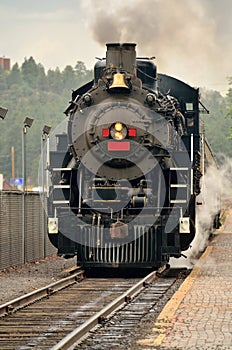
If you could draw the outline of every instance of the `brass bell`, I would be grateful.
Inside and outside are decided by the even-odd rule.
[[[109,86],[110,91],[112,89],[120,88],[127,89],[128,91],[129,87],[126,85],[124,77],[124,74],[120,73],[115,73],[113,76],[113,81],[110,87]]]

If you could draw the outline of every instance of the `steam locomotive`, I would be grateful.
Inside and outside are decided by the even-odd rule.
[[[197,197],[201,191],[200,180],[207,164],[214,161],[204,136],[204,131],[199,117],[200,111],[199,91],[183,82],[170,76],[158,73],[153,58],[136,57],[135,43],[116,44],[111,43],[107,45],[106,59],[99,60],[94,66],[94,80],[73,91],[71,101],[65,112],[67,116],[67,131],[56,135],[57,140],[56,149],[51,151],[49,156],[50,162],[51,183],[48,202],[48,234],[51,242],[58,250],[58,254],[66,257],[77,256],[77,261],[87,269],[106,268],[146,268],[157,269],[168,263],[170,257],[180,257],[183,251],[188,249],[196,233],[196,213]]]

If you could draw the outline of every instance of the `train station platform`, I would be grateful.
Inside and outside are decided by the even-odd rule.
[[[222,230],[218,231],[189,275],[179,289],[173,296],[159,315],[155,323],[150,324],[151,328],[147,333],[145,338],[137,341],[138,349],[151,349],[200,350],[204,349],[217,350],[232,350],[232,214],[227,217]]]

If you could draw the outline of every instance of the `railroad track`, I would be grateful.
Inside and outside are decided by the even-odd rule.
[[[69,286],[75,284],[78,280],[79,282],[83,279],[84,271],[84,270],[79,269],[79,272],[77,268],[76,269],[77,272],[72,274],[72,276],[64,278],[58,281],[48,285],[44,287],[27,294],[23,295],[22,296],[0,305],[0,317],[9,315],[16,311],[37,301],[45,297],[48,297],[53,294]]]
[[[157,286],[156,296],[152,290],[151,300],[155,301],[158,294],[159,298],[174,282],[176,278],[169,278],[164,284],[164,280],[155,279],[155,273],[152,273],[142,279],[104,278],[91,278],[83,279],[80,272],[63,280],[59,283],[57,282],[38,291],[36,296],[32,297],[31,293],[26,297],[27,301],[24,301],[22,297],[1,306],[0,307],[0,313],[2,317],[0,320],[0,348],[5,350],[14,349],[26,350],[33,349],[50,349],[54,350],[63,349],[67,349],[79,341],[96,326],[100,324],[104,324],[105,320],[117,310],[122,309],[126,305],[137,295],[146,289],[149,290],[151,285]],[[24,306],[30,302],[30,306]],[[157,285],[161,283],[162,287]]]
[[[164,278],[154,280],[129,303],[120,309],[104,323],[94,330],[90,332],[87,337],[80,342],[76,343],[72,349],[77,350],[93,350],[91,349],[99,350],[140,349],[136,341],[142,339],[147,330],[146,325],[153,322],[155,325],[155,320],[167,302],[178,288],[186,276],[186,273],[181,274],[179,269],[175,269],[175,272],[173,271]]]

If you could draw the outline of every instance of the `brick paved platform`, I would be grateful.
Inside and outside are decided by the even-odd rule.
[[[146,339],[142,339],[137,342],[140,349],[158,349],[193,350],[201,349],[220,350],[232,350],[232,214],[227,219],[225,224],[223,230],[218,232],[197,263],[190,274],[172,298],[167,304],[157,319],[155,324],[151,324],[151,331],[146,335]]]

